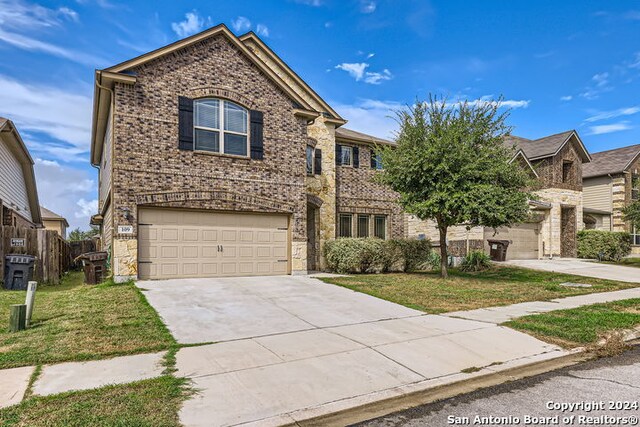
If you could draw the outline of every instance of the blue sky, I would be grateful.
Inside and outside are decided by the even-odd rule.
[[[41,204],[66,216],[73,227],[87,228],[89,215],[96,210],[97,174],[88,161],[94,69],[107,67],[222,22],[239,35],[251,28],[349,122],[347,127],[389,138],[394,126],[390,111],[432,93],[455,99],[488,99],[502,95],[512,110],[509,121],[517,135],[535,138],[575,128],[591,152],[640,143],[640,2],[636,1],[506,1],[310,0],[257,1],[180,1],[62,0],[58,1],[0,0],[0,115],[14,119],[35,160]]]

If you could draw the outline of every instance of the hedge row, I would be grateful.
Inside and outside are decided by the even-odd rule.
[[[376,238],[341,238],[325,243],[324,248],[324,254],[329,270],[341,273],[365,273],[399,271],[409,272],[429,268],[429,264],[431,252],[430,240],[406,239],[383,240]]]
[[[577,250],[579,258],[597,259],[603,261],[618,261],[627,255],[631,252],[631,238],[629,233],[625,232],[614,232],[598,230],[582,230],[578,232],[578,246]]]

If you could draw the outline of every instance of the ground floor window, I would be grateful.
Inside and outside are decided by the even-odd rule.
[[[339,214],[339,232],[338,237],[352,237],[353,233],[352,232],[352,220],[353,216],[350,214]]]
[[[636,225],[634,225],[632,229],[632,235],[631,233],[632,240],[632,244],[635,245],[640,245],[640,226]]]
[[[375,237],[382,239],[387,239],[387,215],[356,214],[346,213],[340,213],[338,220],[338,237],[356,237],[360,238]]]

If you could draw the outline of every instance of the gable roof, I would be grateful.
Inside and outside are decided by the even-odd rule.
[[[595,177],[605,175],[623,173],[628,169],[635,159],[640,156],[640,144],[600,152],[592,154],[592,162],[583,166],[583,178]]]
[[[65,227],[69,227],[69,225],[66,219],[67,218],[65,218],[42,206],[40,206],[41,216],[42,216],[42,220],[59,221],[63,221],[65,225]]]
[[[527,157],[522,149],[518,149],[517,151],[510,161],[510,162],[514,162],[517,158],[522,158],[534,176],[538,179],[539,175]]]
[[[347,122],[296,73],[259,37],[252,31],[238,37],[246,46],[248,42],[253,42],[265,52],[267,56],[283,70],[286,75],[296,83],[314,100],[326,110],[320,113],[325,113],[335,120],[345,123]]]
[[[366,134],[342,127],[338,127],[340,128],[336,128],[335,133],[336,140],[340,140],[348,142],[353,142],[357,143],[360,142],[387,145],[392,144],[394,146],[395,142],[385,139]]]
[[[319,115],[311,106],[259,58],[222,23],[214,27],[175,42],[150,52],[141,55],[105,69],[96,71],[96,79],[94,91],[94,98],[91,146],[91,162],[96,166],[99,162],[99,158],[106,126],[106,118],[111,95],[109,91],[113,88],[114,82],[118,81],[134,85],[137,76],[131,74],[130,69],[184,48],[208,38],[223,35],[278,87],[297,104],[296,114],[313,118]]]
[[[6,118],[0,117],[0,140],[3,134],[11,135],[13,140],[5,140],[16,157],[21,164],[29,201],[29,207],[31,214],[31,220],[34,224],[39,225],[43,222],[40,213],[38,196],[35,176],[33,167],[34,162],[25,144],[12,121]]]
[[[579,154],[585,163],[590,161],[591,157],[575,130],[567,131],[533,140],[521,137],[510,135],[504,138],[504,143],[514,146],[522,150],[529,160],[532,161],[548,157],[554,157],[574,136],[580,148]]]

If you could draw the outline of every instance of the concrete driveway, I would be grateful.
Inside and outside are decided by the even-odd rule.
[[[323,415],[481,374],[564,354],[561,350],[524,334],[486,322],[431,315],[307,277],[266,277],[156,281],[138,282],[151,304],[160,314],[177,340],[182,343],[216,343],[180,349],[177,355],[178,375],[191,378],[198,393],[185,403],[180,413],[180,421],[187,426],[238,425],[281,425]],[[480,373],[467,374],[460,371],[473,367],[484,368]]]
[[[635,283],[640,282],[640,268],[598,263],[591,261],[578,259],[560,258],[551,260],[547,259],[539,260],[513,260],[504,262],[504,264],[533,269],[564,273],[618,281]]]

